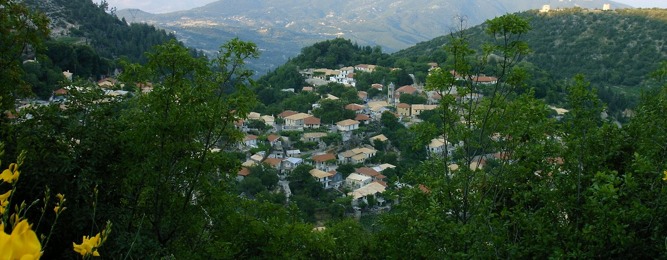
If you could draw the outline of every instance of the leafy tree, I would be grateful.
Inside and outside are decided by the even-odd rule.
[[[3,21],[0,26],[0,55],[0,98],[0,110],[3,111],[13,109],[14,101],[15,97],[24,96],[30,93],[21,78],[22,72],[21,65],[23,54],[31,48],[39,48],[49,33],[48,24],[48,19],[44,14],[34,11],[21,2],[2,0],[0,3],[0,20]]]
[[[345,109],[345,105],[342,101],[338,100],[323,100],[319,102],[319,107],[313,110],[313,115],[321,119],[322,123],[333,123],[347,119],[353,119],[355,116],[355,112],[350,110]]]

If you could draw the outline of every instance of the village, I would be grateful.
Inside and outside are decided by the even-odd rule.
[[[246,155],[246,160],[236,175],[236,180],[240,183],[251,174],[253,167],[264,166],[274,169],[280,180],[276,188],[285,195],[285,201],[289,202],[291,194],[288,177],[292,171],[301,165],[310,166],[309,175],[320,184],[323,189],[336,193],[341,197],[350,197],[352,206],[358,214],[363,210],[390,209],[392,203],[381,196],[390,186],[399,187],[406,185],[395,179],[393,183],[383,173],[394,170],[397,166],[389,162],[373,160],[379,149],[391,149],[391,140],[380,132],[380,121],[384,113],[389,113],[398,119],[403,125],[408,126],[421,122],[420,113],[437,109],[442,93],[424,90],[424,85],[415,83],[398,87],[391,83],[385,85],[377,83],[370,86],[384,94],[371,97],[364,91],[357,91],[359,103],[345,104],[345,109],[354,112],[354,118],[333,122],[324,122],[313,114],[311,110],[306,113],[287,110],[275,115],[269,115],[252,112],[246,118],[238,120],[234,125],[246,135],[232,150]],[[336,84],[355,89],[355,74],[375,72],[377,65],[359,64],[358,65],[336,69],[307,69],[299,71],[309,85],[303,87],[301,91],[314,93],[319,87],[331,84]],[[461,142],[454,144],[447,141],[445,137],[441,136],[432,140],[423,148],[430,157],[445,154],[451,157],[456,150],[465,144]],[[76,88],[71,86],[55,90],[48,101],[29,102],[24,100],[17,104],[17,111],[36,105],[59,104],[65,110],[69,91]],[[131,91],[124,90],[124,85],[112,76],[98,81],[96,85],[103,91],[107,102],[110,98],[127,96]],[[496,77],[479,75],[470,77],[476,84],[489,85],[497,83]],[[482,93],[473,93],[458,97],[455,87],[447,93],[466,100],[478,101],[484,97]],[[421,96],[425,102],[413,104],[401,103],[401,96]],[[321,95],[321,100],[310,105],[314,109],[318,108],[322,100],[340,100],[332,94]],[[138,92],[145,94],[152,91],[152,83],[137,84]],[[449,71],[458,80],[466,80],[465,76]],[[71,82],[73,74],[66,70],[63,74]],[[437,63],[428,63],[431,69],[439,69]],[[294,89],[284,89],[283,92],[294,92]],[[253,197],[250,194],[241,195]],[[346,171],[339,170],[347,167]]]

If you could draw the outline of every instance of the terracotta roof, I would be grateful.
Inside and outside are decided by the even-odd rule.
[[[353,125],[361,123],[355,120],[349,119],[345,119],[347,120],[344,120],[337,122],[337,125],[342,126],[348,126]]]
[[[375,136],[374,136],[370,138],[371,141],[378,140],[383,142],[388,140],[388,138],[382,134],[379,135]]]
[[[312,115],[304,113],[298,113],[285,117],[285,119],[294,120],[305,120],[307,118],[312,117]]]
[[[419,184],[418,188],[424,193],[429,194],[431,192],[430,189],[429,189],[425,186],[423,184]]]
[[[403,86],[397,89],[396,92],[402,93],[413,94],[418,90],[414,87],[410,85],[405,85],[407,86]]]
[[[368,97],[368,93],[365,91],[358,91],[357,94],[358,92],[358,97],[362,99],[366,99]]]
[[[275,158],[268,158],[264,160],[263,163],[265,163],[271,166],[275,166],[273,167],[280,165],[280,164],[282,161],[281,159]]]
[[[273,142],[279,139],[281,137],[278,135],[274,134],[270,134],[267,138],[267,139],[269,142]]]
[[[476,82],[487,83],[496,82],[497,80],[497,78],[495,77],[493,77],[481,75],[482,76],[473,77],[473,81]]]
[[[68,94],[68,91],[66,89],[62,88],[55,90],[54,93],[56,95],[64,95]]]
[[[313,91],[313,87],[309,86],[306,86],[302,88],[302,91]]]
[[[366,121],[370,120],[370,117],[364,114],[357,114],[355,118],[355,120],[360,121]]]
[[[347,105],[346,104],[345,109],[354,111],[363,110],[364,106],[357,104],[352,103]]]
[[[318,178],[324,178],[334,176],[334,174],[317,169],[313,169],[308,172],[312,175],[311,176]]]
[[[298,113],[299,112],[289,110],[285,110],[287,111],[284,111],[278,115],[278,117],[285,118]]]
[[[247,135],[244,139],[244,141],[255,140],[257,139],[257,136],[253,135]]]
[[[248,176],[250,173],[249,169],[245,167],[242,167],[237,174],[237,175],[242,176]]]
[[[372,84],[371,87],[377,89],[382,89],[383,87],[383,85],[382,84],[374,83],[376,84]]]
[[[316,162],[324,162],[334,160],[336,160],[336,156],[334,154],[330,154],[328,153],[326,154],[316,155],[312,157],[312,160]]]
[[[404,103],[400,103],[396,105],[398,106],[396,107],[401,108],[408,108],[409,110],[410,106],[411,105]]]
[[[307,125],[317,125],[321,124],[321,120],[319,118],[312,116],[304,119],[304,124]]]
[[[363,167],[355,169],[356,174],[357,173],[371,177],[375,177],[381,175],[380,173],[371,168],[367,167]]]

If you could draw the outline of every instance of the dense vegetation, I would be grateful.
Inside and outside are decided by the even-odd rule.
[[[28,219],[39,234],[50,234],[50,244],[44,248],[44,258],[75,258],[71,243],[103,230],[108,219],[113,223],[112,234],[99,251],[104,258],[176,258],[201,259],[260,258],[386,259],[394,258],[665,258],[667,226],[667,111],[667,62],[656,63],[653,75],[660,86],[644,93],[630,122],[621,127],[600,116],[605,106],[583,75],[576,76],[563,85],[563,104],[571,110],[563,117],[554,117],[544,101],[536,98],[522,59],[530,50],[523,37],[530,32],[530,24],[519,15],[508,15],[491,20],[483,32],[493,39],[483,50],[470,44],[466,32],[453,33],[443,51],[449,58],[426,78],[426,89],[439,92],[443,97],[438,110],[422,115],[423,122],[406,127],[393,114],[385,113],[372,131],[384,133],[401,152],[394,161],[401,166],[401,186],[392,186],[385,198],[396,203],[392,211],[376,218],[367,228],[353,219],[344,218],[350,202],[325,191],[308,175],[309,166],[298,167],[288,177],[295,199],[287,203],[275,191],[277,181],[271,169],[260,167],[251,169],[253,177],[239,183],[234,179],[244,156],[233,151],[243,134],[233,126],[238,119],[246,117],[259,101],[251,90],[258,88],[244,62],[259,55],[255,44],[234,39],[220,47],[220,56],[210,60],[195,56],[175,40],[153,47],[145,64],[126,63],[120,79],[131,87],[151,82],[154,88],[150,93],[111,97],[89,82],[76,81],[66,103],[24,109],[15,120],[2,113],[0,127],[4,148],[2,169],[19,157],[21,176],[10,185],[3,170],[1,192],[15,188],[9,200],[3,195],[2,206],[38,200],[47,191],[66,194],[65,208],[55,224],[52,199],[39,200],[23,214],[12,206],[2,213],[3,222],[12,214]],[[27,31],[7,30],[0,37],[4,41],[24,39],[17,53],[0,57],[1,64],[20,64],[20,55],[26,45],[44,41],[43,27]],[[2,99],[14,102],[17,85],[10,76],[21,73],[20,67],[10,66],[0,76]],[[452,144],[464,143],[453,154],[429,155],[424,148],[431,139],[440,135]],[[466,76],[485,71],[500,78],[496,85],[479,85],[470,80],[458,80],[448,72],[453,69]],[[0,8],[0,16],[21,25],[18,14],[41,18],[27,9]],[[454,86],[460,94],[484,92],[486,97],[477,103],[448,94]],[[323,231],[314,230],[315,214],[325,211],[332,216]],[[324,87],[352,101],[355,97],[336,84]],[[343,165],[339,171],[349,173],[352,165]],[[389,159],[392,149],[381,149]],[[342,105],[332,101],[330,111]],[[313,97],[299,93],[304,101]]]
[[[579,73],[585,74],[593,84],[600,86],[613,86],[636,87],[646,79],[646,75],[657,68],[656,64],[667,57],[663,41],[666,37],[667,22],[664,18],[667,14],[666,10],[657,9],[651,10],[638,10],[624,9],[606,12],[575,8],[545,14],[532,11],[520,13],[522,17],[529,20],[533,30],[524,36],[533,51],[527,57],[526,61],[545,71],[557,80],[568,79]],[[448,42],[449,37],[442,36],[395,53],[394,57],[416,60],[443,62],[447,59],[441,47]],[[483,32],[488,25],[483,24],[467,30],[472,46],[478,46],[489,39]]]
[[[70,71],[76,78],[96,80],[113,75],[120,59],[132,62],[146,62],[145,53],[153,46],[176,38],[147,24],[128,24],[108,13],[109,9],[105,1],[97,5],[88,0],[67,1],[59,0],[49,1],[24,1],[27,5],[45,13],[50,20],[51,37],[45,40],[45,48],[36,50],[27,56],[37,62],[25,63],[22,68],[26,71],[24,79],[31,87],[31,93],[42,99],[48,99],[63,80],[62,71]]]

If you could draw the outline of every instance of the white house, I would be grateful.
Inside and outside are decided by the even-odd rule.
[[[344,132],[349,132],[358,129],[359,127],[360,122],[355,120],[350,119],[346,119],[338,122],[336,124],[338,130]]]
[[[285,128],[290,129],[303,129],[305,125],[305,121],[303,121],[307,118],[312,117],[312,115],[304,113],[298,113],[285,117]]]
[[[292,170],[303,163],[303,159],[294,157],[288,157],[282,161],[282,169],[287,170]]]
[[[351,173],[345,180],[345,186],[351,188],[349,189],[355,190],[360,188],[372,182],[372,178],[370,177],[355,173]]]
[[[330,172],[326,172],[315,168],[311,170],[310,169],[310,174],[319,182],[322,184],[323,188],[327,189],[333,187],[331,182],[332,178],[335,174],[336,173]]]
[[[323,171],[329,171],[333,169],[335,167],[336,163],[336,156],[333,154],[327,153],[325,154],[315,155],[311,158],[315,164],[315,168],[319,169]]]

